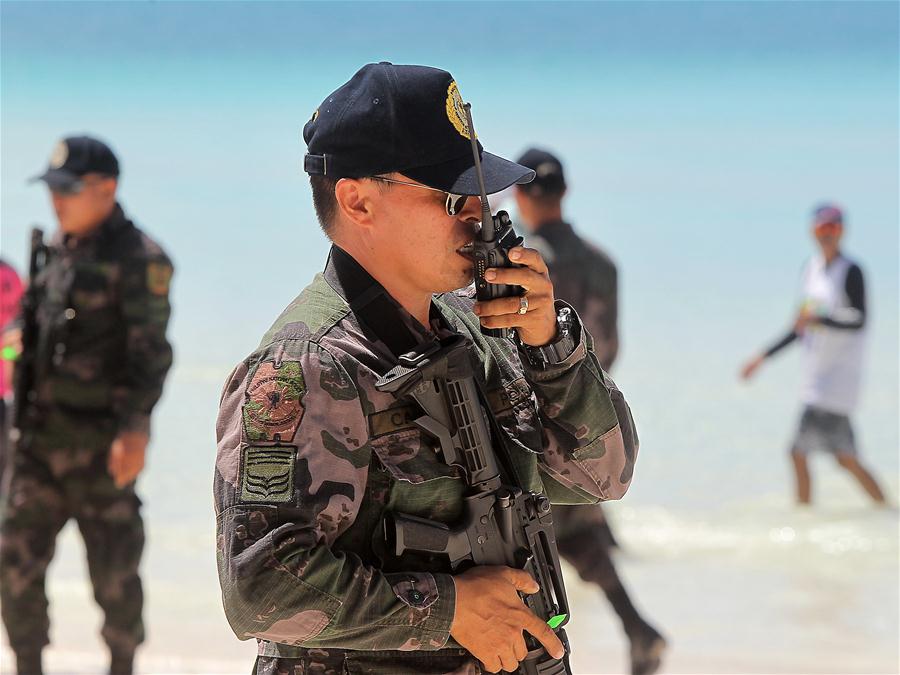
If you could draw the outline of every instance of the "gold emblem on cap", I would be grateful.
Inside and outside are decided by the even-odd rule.
[[[456,82],[452,81],[448,88],[446,103],[446,112],[449,120],[460,135],[467,139],[470,139],[470,133],[467,122],[463,101]]]
[[[314,112],[311,117],[310,122],[315,122],[317,118],[319,115],[319,109],[317,108]]]
[[[50,157],[49,163],[51,168],[58,169],[64,165],[68,157],[69,152],[68,147],[65,141],[60,140],[55,146]]]

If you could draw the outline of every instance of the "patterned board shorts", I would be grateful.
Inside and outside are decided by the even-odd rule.
[[[822,451],[835,455],[857,455],[857,450],[852,427],[848,416],[831,412],[808,405],[803,412],[797,433],[792,446],[792,452],[806,455],[814,451]]]

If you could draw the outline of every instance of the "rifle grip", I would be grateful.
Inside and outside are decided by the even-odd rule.
[[[449,527],[445,524],[410,515],[394,513],[385,517],[384,521],[385,535],[388,546],[396,557],[401,557],[406,551],[445,554],[449,553],[449,546],[451,534]]]

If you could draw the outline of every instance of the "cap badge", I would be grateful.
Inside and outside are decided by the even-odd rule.
[[[557,174],[558,173],[556,165],[551,162],[545,162],[538,165],[535,170],[536,174],[541,177],[545,177]]]
[[[319,115],[319,109],[317,108],[313,113],[310,119],[310,122],[315,122]]]
[[[456,82],[453,80],[448,88],[446,103],[446,112],[449,120],[460,135],[467,139],[471,138],[465,114],[464,104]]]
[[[49,161],[50,167],[53,169],[58,169],[63,166],[68,158],[69,151],[66,141],[60,140],[55,146],[51,154]]]

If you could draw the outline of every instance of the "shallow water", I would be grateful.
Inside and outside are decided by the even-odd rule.
[[[817,505],[801,509],[791,504],[786,463],[780,452],[768,450],[757,480],[749,470],[728,470],[729,456],[698,445],[692,458],[678,446],[698,442],[697,436],[671,437],[668,453],[654,439],[665,427],[667,416],[649,414],[660,388],[631,398],[638,418],[646,420],[634,490],[621,502],[606,506],[622,548],[616,563],[637,607],[671,642],[664,673],[889,673],[898,672],[898,519],[896,511],[873,509],[854,484],[825,457],[812,458]],[[211,379],[176,371],[159,414],[159,431],[142,485],[149,542],[143,565],[149,638],[138,659],[139,671],[146,673],[248,673],[256,646],[233,638],[222,613],[216,576],[211,492],[212,424],[219,384]],[[46,660],[50,673],[102,673],[105,656],[97,634],[100,616],[91,599],[78,531],[69,525],[63,533],[49,579],[54,641]],[[578,580],[571,569],[567,578],[574,612],[569,629],[576,673],[626,673],[628,650],[617,621],[599,590]],[[882,468],[892,495],[900,489],[889,452],[871,453],[870,464]],[[687,410],[694,404],[683,399],[678,405]]]

